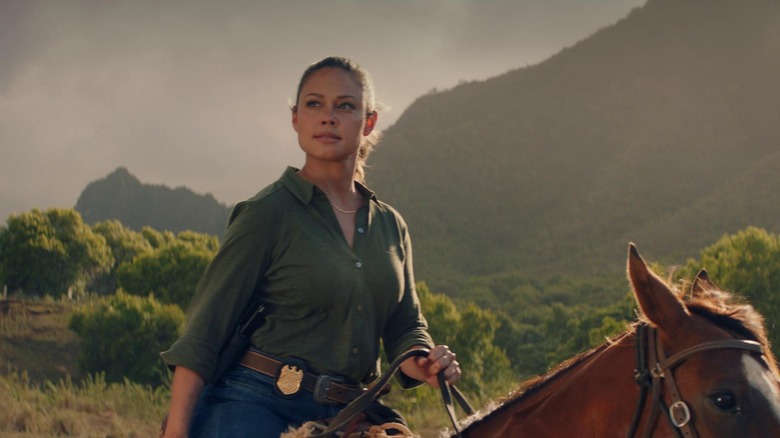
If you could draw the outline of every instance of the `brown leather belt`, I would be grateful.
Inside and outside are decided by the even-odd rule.
[[[301,388],[314,394],[315,401],[324,404],[348,404],[366,390],[358,386],[345,383],[339,378],[322,374],[317,375],[306,372],[294,363],[287,363],[280,360],[250,349],[245,354],[239,363],[240,365],[271,377],[275,379],[276,389],[283,396],[294,396]]]

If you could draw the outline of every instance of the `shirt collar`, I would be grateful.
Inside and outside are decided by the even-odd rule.
[[[289,191],[304,204],[308,204],[311,202],[316,186],[298,175],[299,169],[289,166],[284,172],[280,180],[284,187]],[[356,181],[356,189],[367,199],[377,201],[374,192],[361,183]]]

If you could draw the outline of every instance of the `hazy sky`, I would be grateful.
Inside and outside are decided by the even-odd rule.
[[[210,193],[227,205],[250,196],[280,175],[286,165],[300,166],[303,160],[290,124],[289,103],[304,67],[328,55],[350,56],[373,74],[378,96],[392,111],[380,115],[380,128],[387,128],[418,97],[433,89],[447,89],[464,80],[483,80],[526,65],[535,64],[620,19],[646,0],[283,0],[276,1],[0,0],[0,224],[12,213],[36,208],[73,207],[84,186],[123,165],[143,182],[188,187],[199,193]]]

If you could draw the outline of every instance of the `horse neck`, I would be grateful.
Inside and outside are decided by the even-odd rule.
[[[579,436],[585,429],[593,436],[615,435],[616,430],[627,432],[639,395],[639,390],[633,376],[635,364],[635,343],[633,337],[626,335],[615,343],[603,345],[549,376],[472,425],[464,436],[470,437],[513,436]]]

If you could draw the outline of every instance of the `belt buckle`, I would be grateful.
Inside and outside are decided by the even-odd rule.
[[[317,378],[315,384],[313,394],[314,401],[319,404],[330,405],[338,405],[342,403],[328,397],[328,390],[332,382],[339,383],[345,382],[345,379],[324,374],[320,374]]]

